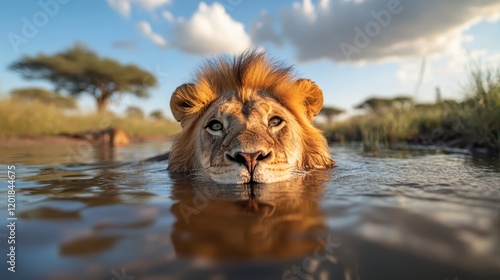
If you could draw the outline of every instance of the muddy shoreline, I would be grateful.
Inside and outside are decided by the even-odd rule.
[[[433,147],[444,147],[454,149],[459,149],[468,151],[473,154],[490,155],[498,157],[500,154],[499,147],[484,141],[478,141],[474,135],[448,130],[437,130],[426,134],[420,134],[405,140],[408,145],[415,145]]]
[[[28,145],[52,145],[54,144],[67,145],[83,143],[90,143],[86,140],[72,137],[56,135],[47,135],[45,136],[23,136],[19,137],[15,136],[0,136],[0,146]],[[137,143],[167,141],[171,140],[171,136],[135,136],[131,137],[131,144]]]

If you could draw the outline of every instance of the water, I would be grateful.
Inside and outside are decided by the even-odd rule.
[[[363,153],[359,147],[336,147],[333,151],[338,166],[331,170],[314,172],[303,180],[268,185],[240,186],[193,182],[189,177],[169,176],[164,162],[140,164],[139,160],[168,150],[168,143],[148,143],[114,150],[95,149],[86,145],[60,145],[0,147],[1,160],[0,220],[7,225],[7,164],[16,164],[16,273],[8,272],[6,226],[0,226],[0,279],[7,279],[280,279],[500,279],[500,163],[496,161],[459,154],[445,154],[433,151],[384,151],[377,153]]]

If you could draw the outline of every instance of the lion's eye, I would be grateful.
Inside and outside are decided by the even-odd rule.
[[[224,125],[220,122],[216,120],[211,120],[213,121],[210,121],[208,125],[206,127],[213,131],[218,131],[222,130],[223,126]]]
[[[279,126],[282,122],[283,120],[279,117],[276,116],[272,117],[269,121],[269,127],[274,127]]]

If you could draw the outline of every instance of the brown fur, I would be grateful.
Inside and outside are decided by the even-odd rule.
[[[131,139],[127,131],[121,128],[110,127],[105,129],[99,130],[90,130],[75,134],[65,134],[71,137],[83,139],[87,140],[95,146],[100,146],[107,145],[111,147],[118,147],[130,145]]]
[[[111,138],[110,141],[111,145],[116,147],[117,146],[127,146],[131,143],[131,139],[130,136],[126,130],[119,128],[111,128],[111,130],[109,133]]]
[[[195,82],[182,85],[176,89],[172,97],[170,104],[174,116],[181,124],[184,130],[175,138],[170,157],[169,169],[174,172],[188,172],[199,167],[194,152],[194,147],[199,136],[200,118],[205,112],[209,105],[219,98],[234,99],[244,102],[252,98],[254,94],[273,98],[292,113],[298,123],[298,127],[290,127],[298,133],[303,151],[298,167],[306,169],[331,167],[335,163],[332,159],[325,139],[320,130],[314,127],[312,123],[313,117],[318,114],[322,106],[323,100],[322,91],[316,84],[309,80],[295,78],[290,67],[268,60],[263,52],[249,51],[233,58],[219,58],[208,62],[197,73]]]

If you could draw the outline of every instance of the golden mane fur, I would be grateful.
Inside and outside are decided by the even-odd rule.
[[[196,160],[194,148],[197,140],[200,126],[200,118],[215,100],[222,98],[244,102],[250,99],[256,94],[272,98],[292,113],[298,126],[292,128],[299,136],[302,148],[302,154],[298,163],[299,167],[304,169],[332,167],[334,163],[332,159],[325,139],[320,130],[314,127],[312,123],[313,117],[319,113],[323,103],[322,91],[315,83],[306,79],[297,79],[293,73],[292,68],[272,60],[267,59],[264,52],[248,51],[236,57],[220,57],[209,61],[197,72],[194,83],[185,84],[177,88],[172,97],[170,104],[174,117],[181,123],[183,131],[175,138],[170,156],[169,169],[174,172],[187,172],[200,167]]]

